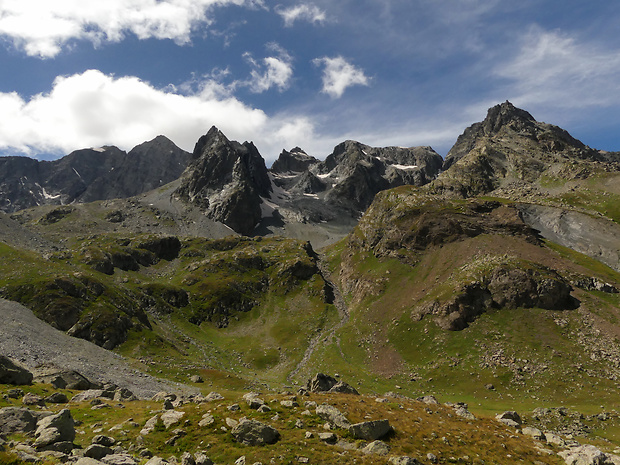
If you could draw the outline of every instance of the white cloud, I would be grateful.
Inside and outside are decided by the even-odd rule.
[[[553,105],[557,107],[572,108],[591,106],[606,106],[620,104],[620,51],[616,49],[606,49],[597,44],[590,44],[579,42],[574,38],[558,32],[549,32],[534,27],[524,38],[517,55],[494,69],[495,74],[510,81],[513,102],[523,106]]]
[[[238,140],[253,140],[266,159],[272,159],[284,148],[292,147],[304,140],[312,140],[314,127],[310,120],[301,116],[269,116],[259,109],[252,108],[231,97],[223,97],[217,85],[210,82],[203,83],[199,92],[189,95],[182,95],[171,90],[157,89],[135,77],[113,77],[96,70],[90,70],[80,74],[55,79],[51,92],[37,95],[26,101],[16,93],[0,93],[0,148],[29,154],[50,152],[64,154],[80,148],[114,144],[127,150],[162,133],[186,150],[192,150],[196,141],[214,124],[230,138]]]
[[[304,20],[313,23],[322,23],[326,21],[326,13],[315,5],[301,4],[296,6],[285,8],[280,7],[276,8],[276,12],[283,18],[286,27],[292,27],[297,20]]]
[[[179,43],[189,43],[191,32],[200,24],[209,25],[213,22],[206,16],[211,8],[231,4],[243,6],[261,6],[264,0],[102,0],[4,0],[0,3],[0,35],[12,40],[15,46],[24,49],[28,55],[46,58],[55,56],[73,40],[88,40],[97,45],[105,41],[118,42],[128,33],[132,33],[141,39],[152,38],[173,40]]]
[[[254,69],[251,72],[251,79],[243,84],[247,85],[252,92],[259,93],[266,91],[275,86],[282,92],[288,88],[293,75],[292,57],[283,49],[276,44],[271,44],[267,46],[278,56],[273,56],[267,57],[262,60],[262,64],[256,61],[249,52],[243,55]]]
[[[333,98],[340,98],[348,87],[355,85],[361,85],[368,86],[370,81],[362,70],[349,63],[343,57],[339,56],[334,58],[323,57],[315,59],[314,62],[317,65],[324,65],[323,78],[322,76],[323,87],[322,92],[329,94]]]

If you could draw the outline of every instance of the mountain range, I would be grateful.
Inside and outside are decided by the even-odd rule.
[[[558,127],[542,122],[506,101],[489,109],[486,119],[465,129],[444,159],[430,147],[372,147],[350,140],[341,143],[322,161],[297,148],[283,151],[269,169],[253,143],[231,141],[214,126],[198,141],[192,153],[183,152],[163,135],[126,153],[114,147],[80,150],[52,163],[13,157],[0,158],[0,298],[21,304],[53,328],[120,354],[147,374],[202,389],[201,383],[187,380],[193,372],[224,390],[295,391],[317,372],[336,374],[364,394],[381,395],[390,390],[390,399],[415,399],[430,395],[466,403],[475,414],[483,416],[519,408],[527,424],[565,438],[592,442],[609,451],[620,445],[617,391],[620,365],[620,153],[592,149]],[[26,366],[37,366],[33,340],[22,346],[0,340],[0,347]],[[431,460],[397,431],[390,443],[422,462]],[[404,418],[405,402],[386,400],[396,418]],[[542,455],[537,459],[515,452],[524,462],[561,463]],[[215,453],[231,458],[225,441],[213,445]],[[373,460],[354,452],[338,461]],[[445,446],[456,452],[462,444],[458,442]],[[452,462],[448,451],[439,462]]]

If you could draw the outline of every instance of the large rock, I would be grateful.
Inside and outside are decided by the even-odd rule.
[[[4,355],[0,355],[0,384],[23,385],[28,385],[32,383],[33,375],[30,371]]]
[[[522,424],[522,420],[519,414],[515,411],[506,411],[502,413],[495,416],[496,420],[509,426],[516,427],[520,426]]]
[[[27,433],[35,431],[38,419],[40,418],[40,414],[27,408],[13,407],[7,407],[0,409],[0,434]]]
[[[35,433],[36,439],[34,445],[36,449],[42,449],[55,443],[66,442],[72,443],[75,438],[76,434],[74,422],[71,413],[68,409],[63,409],[58,414],[45,417],[38,421]]]
[[[35,382],[40,383],[51,384],[57,389],[80,390],[86,390],[94,388],[100,388],[100,385],[92,382],[76,371],[72,370],[62,370],[52,367],[45,367],[43,368],[38,368],[33,372]]]
[[[343,429],[349,429],[351,425],[350,421],[335,407],[327,404],[323,404],[316,407],[316,414],[321,418],[329,422],[330,424]]]
[[[354,388],[348,384],[342,381],[340,381],[335,385],[331,388],[330,388],[328,392],[333,393],[342,393],[346,394],[359,395],[359,392]]]
[[[311,392],[326,392],[338,384],[338,381],[334,378],[328,375],[321,373],[317,373],[313,378],[308,381],[307,386],[307,390]]]
[[[269,444],[274,444],[280,439],[280,433],[275,428],[255,420],[246,420],[241,421],[230,431],[237,441],[243,444],[251,446]]]
[[[392,429],[387,419],[382,420],[377,420],[358,423],[354,424],[349,427],[349,432],[357,439],[362,439],[372,441],[379,439],[387,435]]]
[[[615,465],[620,463],[620,457],[613,455],[604,453],[594,446],[590,445],[584,445],[579,447],[570,449],[565,451],[559,452],[558,455],[564,459],[567,465]]]

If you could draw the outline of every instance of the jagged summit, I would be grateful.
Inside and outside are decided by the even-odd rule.
[[[192,157],[193,161],[187,169],[175,195],[200,207],[209,218],[222,222],[235,231],[244,234],[249,234],[261,220],[261,197],[269,196],[272,190],[271,184],[264,161],[252,142],[239,143],[228,139],[220,130],[213,126],[196,144]]]
[[[295,147],[289,151],[283,150],[279,156],[274,162],[270,170],[274,173],[299,173],[307,170],[311,166],[320,162],[318,159],[309,155],[299,147]]]

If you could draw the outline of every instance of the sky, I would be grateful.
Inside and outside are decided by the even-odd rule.
[[[282,150],[299,146],[309,154],[324,160],[338,143],[350,138],[372,146],[431,146],[443,157],[466,127],[485,118],[487,108],[507,100],[531,113],[537,120],[561,126],[590,147],[620,152],[620,0],[359,0],[0,0],[0,155],[25,155],[40,159],[56,159],[77,149],[114,145],[127,150],[162,133],[185,150],[192,151],[197,139],[215,125],[231,140],[253,141],[269,166]]]

